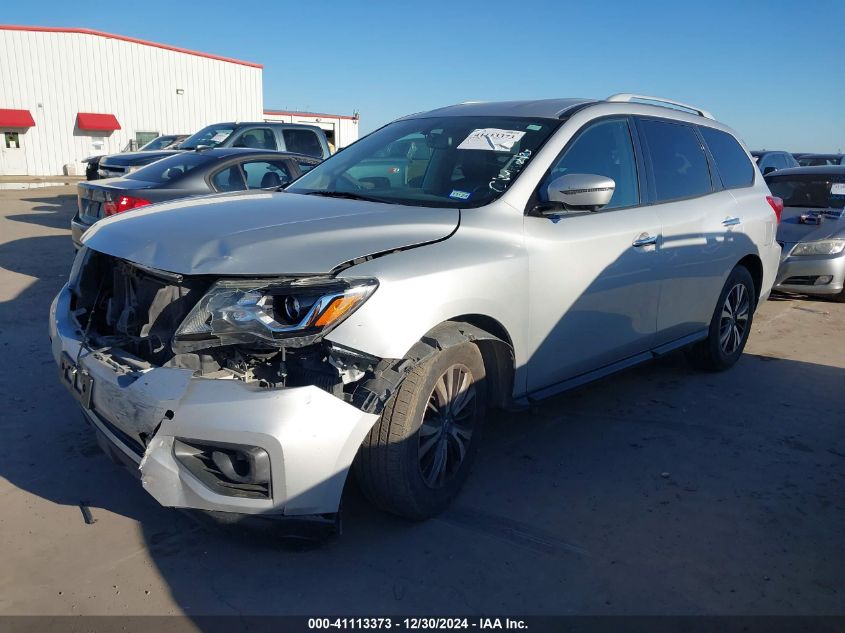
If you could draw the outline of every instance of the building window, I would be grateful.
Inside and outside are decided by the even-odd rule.
[[[7,132],[4,134],[5,148],[8,149],[18,149],[21,147],[20,142],[20,137],[18,132]]]

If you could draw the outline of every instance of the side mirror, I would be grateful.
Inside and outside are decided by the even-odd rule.
[[[774,166],[768,166],[764,168],[763,173],[764,176],[777,170]]]
[[[608,177],[592,174],[567,174],[554,179],[547,187],[547,194],[549,202],[557,202],[563,204],[566,209],[577,210],[595,211],[604,207],[611,201],[615,188],[615,181]],[[552,210],[543,212],[547,214],[556,214]]]

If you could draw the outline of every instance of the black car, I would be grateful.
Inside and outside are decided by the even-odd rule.
[[[176,153],[168,157],[141,168],[122,178],[112,178],[94,182],[81,182],[78,186],[78,210],[71,223],[72,237],[75,246],[79,248],[83,233],[99,219],[158,202],[193,196],[253,189],[277,189],[288,184],[322,161],[314,157],[297,154],[238,148],[220,148]]]
[[[765,175],[774,171],[787,168],[798,167],[799,165],[793,155],[785,151],[773,151],[764,150],[760,151],[752,151],[751,153],[761,173]]]
[[[845,154],[833,153],[835,154],[803,154],[799,157],[797,159],[800,166],[832,166],[845,165]]]
[[[136,150],[124,150],[124,153],[152,151],[168,149],[174,149],[178,146],[180,142],[189,137],[185,134],[179,134],[177,135],[164,135],[158,136]],[[86,157],[82,162],[86,164],[86,179],[90,181],[100,178],[99,169],[100,163],[104,155]]]

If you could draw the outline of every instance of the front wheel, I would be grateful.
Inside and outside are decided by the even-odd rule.
[[[749,336],[757,300],[755,286],[750,273],[745,267],[737,266],[731,273],[721,293],[712,317],[707,338],[691,347],[688,353],[688,359],[697,367],[713,371],[721,371],[732,367],[741,356]]]
[[[485,369],[481,354],[476,344],[464,343],[441,351],[411,371],[387,404],[381,416],[363,443],[355,467],[356,476],[365,495],[376,505],[386,511],[413,519],[424,519],[443,511],[457,494],[468,475],[477,448],[479,435],[486,409]]]

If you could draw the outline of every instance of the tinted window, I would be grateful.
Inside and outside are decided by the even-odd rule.
[[[290,129],[284,129],[283,136],[287,151],[312,156],[321,157],[324,153],[317,134],[310,130]]]
[[[640,124],[646,143],[653,171],[655,193],[657,202],[702,195],[711,192],[710,175],[706,158],[694,129],[689,125],[653,120],[640,120]]]
[[[193,169],[214,159],[200,153],[191,152],[174,155],[157,161],[125,176],[127,178],[156,183],[163,183],[177,179]]]
[[[246,176],[248,189],[268,189],[282,186],[288,183],[292,180],[292,176],[285,161],[274,161],[261,160],[257,161],[243,162],[242,166]]]
[[[626,120],[606,120],[592,125],[578,135],[576,139],[564,152],[551,171],[540,190],[540,201],[547,201],[547,189],[552,180],[567,174],[594,174],[612,178],[615,183],[614,195],[605,209],[636,205],[639,201],[636,164],[629,127]]]
[[[233,165],[214,174],[211,179],[212,184],[215,190],[221,192],[238,191],[245,190],[246,186],[240,169],[238,165]]]
[[[272,130],[268,128],[255,128],[244,131],[233,144],[234,147],[243,147],[260,149],[277,150],[277,145],[275,136]]]
[[[752,165],[743,149],[732,135],[712,128],[698,127],[715,161],[716,167],[724,187],[731,188],[748,186],[753,183],[754,173]]]
[[[782,198],[786,207],[823,208],[836,208],[841,209],[845,204],[845,176],[822,176],[814,174],[783,176],[773,174],[765,179],[773,195]]]

